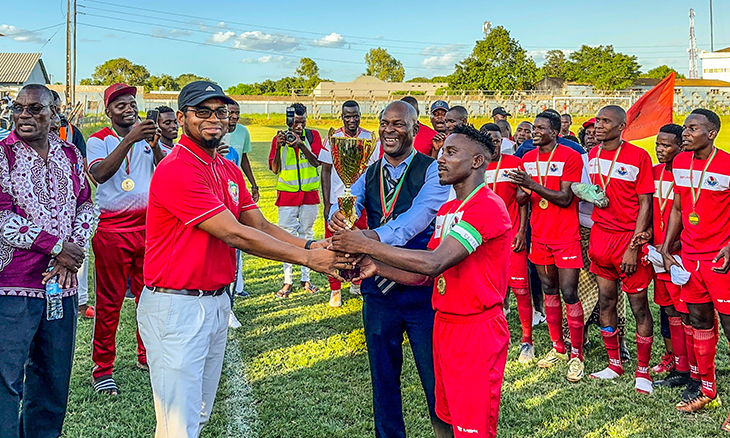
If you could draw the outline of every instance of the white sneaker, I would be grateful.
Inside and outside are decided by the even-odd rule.
[[[233,311],[231,311],[229,315],[229,320],[228,324],[229,328],[236,329],[241,327],[242,325],[235,315]]]
[[[640,393],[649,394],[653,394],[653,385],[651,380],[642,377],[638,377],[635,381],[635,389]]]
[[[535,310],[536,311],[533,311],[532,325],[533,327],[543,323],[547,320],[546,319],[545,315],[540,312]]]
[[[593,378],[604,380],[611,380],[621,376],[619,374],[609,367],[608,367],[604,369],[604,370],[590,374],[590,377]]]
[[[358,296],[361,296],[361,285],[352,283],[349,290],[350,294]]]
[[[504,307],[506,308],[503,308],[504,315],[507,316],[508,316],[511,310],[509,307]]]
[[[341,307],[342,304],[341,299],[341,290],[337,289],[339,290],[332,290],[329,302],[329,306],[336,308]]]

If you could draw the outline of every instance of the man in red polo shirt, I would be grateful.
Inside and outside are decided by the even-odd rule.
[[[651,230],[652,202],[654,187],[651,159],[647,151],[620,139],[626,124],[626,113],[620,106],[609,105],[600,110],[595,119],[595,135],[600,144],[589,151],[589,174],[593,183],[599,185],[606,193],[609,200],[608,208],[593,208],[592,219],[594,223],[590,234],[589,255],[591,262],[591,272],[596,273],[599,290],[600,320],[602,334],[609,358],[609,367],[590,376],[594,378],[612,379],[622,375],[624,370],[621,362],[617,326],[617,313],[618,281],[622,283],[622,290],[628,294],[629,302],[636,321],[637,363],[635,387],[638,392],[652,393],[653,387],[649,371],[649,363],[653,338],[653,323],[648,303],[647,292],[653,276],[652,268],[640,260],[639,246],[631,242],[635,237]]]
[[[314,234],[313,228],[319,209],[320,198],[319,193],[320,181],[318,156],[322,148],[322,140],[318,131],[306,129],[307,111],[304,105],[297,103],[292,106],[295,113],[290,130],[295,135],[295,141],[288,143],[282,130],[273,138],[269,158],[269,169],[278,176],[276,205],[278,209],[278,225],[293,236],[310,240]],[[274,295],[278,298],[287,298],[291,292],[293,284],[292,274],[293,266],[285,261],[283,265],[284,277],[284,286]],[[316,293],[319,289],[311,283],[309,269],[305,266],[301,266],[301,285],[308,293]]]
[[[696,109],[686,118],[682,137],[685,150],[674,159],[673,172],[675,183],[675,197],[669,220],[666,241],[673,241],[679,236],[681,240],[681,258],[684,268],[690,272],[689,280],[681,289],[681,300],[687,304],[691,322],[695,353],[701,385],[689,385],[676,409],[691,412],[720,405],[715,380],[715,361],[717,338],[714,313],[718,312],[726,337],[730,335],[730,245],[730,154],[713,145],[720,129],[720,119],[714,112],[704,109]],[[677,269],[678,264],[669,247],[661,247],[666,270]],[[730,416],[723,426],[723,430],[728,431]]]
[[[116,334],[119,323],[120,312],[128,285],[137,302],[143,286],[143,269],[145,250],[145,219],[150,181],[156,165],[166,156],[158,142],[151,140],[161,132],[153,120],[140,122],[135,97],[137,88],[122,84],[114,84],[105,90],[105,114],[110,118],[111,126],[91,135],[87,143],[87,150],[90,176],[98,183],[95,202],[100,212],[98,229],[92,241],[95,256],[96,290],[96,314],[94,323],[92,358],[94,365],[92,372],[92,384],[97,393],[116,395],[119,391],[113,376],[113,369],[116,356]],[[137,336],[137,367],[147,369],[144,345]]]
[[[366,237],[361,232],[343,232],[333,236],[333,248],[352,254],[370,254],[360,264],[362,278],[377,275],[405,284],[426,284],[436,279],[431,300],[436,313],[433,333],[436,409],[437,416],[452,427],[451,435],[436,429],[436,437],[454,436],[459,438],[496,437],[502,385],[509,335],[502,304],[507,286],[511,241],[511,220],[504,203],[484,182],[484,173],[495,149],[491,139],[469,125],[460,125],[446,140],[443,148],[445,152],[439,159],[439,180],[442,185],[453,185],[457,198],[441,206],[436,218],[436,228],[426,251],[397,248]],[[343,263],[342,268],[352,267]]]
[[[430,157],[433,145],[433,139],[437,133],[435,130],[428,126],[418,122],[419,129],[412,146],[418,151]],[[400,100],[411,105],[416,110],[417,116],[420,116],[420,112],[418,102],[413,96],[405,96]]]
[[[538,367],[548,368],[568,359],[563,338],[560,291],[565,302],[572,347],[568,364],[567,379],[572,382],[579,382],[584,376],[583,352],[584,322],[584,313],[577,291],[579,271],[583,266],[581,253],[578,212],[578,198],[574,196],[570,188],[572,183],[581,181],[583,163],[580,154],[556,142],[560,128],[560,116],[551,112],[544,112],[535,117],[533,139],[536,148],[524,155],[523,164],[526,171],[512,171],[509,175],[531,198],[531,247],[529,258],[536,266],[545,296],[546,319],[553,346],[552,350],[537,363]]]
[[[157,423],[155,438],[197,438],[210,416],[221,372],[227,335],[230,301],[224,290],[235,278],[236,248],[251,254],[275,260],[306,265],[320,272],[336,275],[334,253],[323,249],[308,250],[314,242],[297,238],[268,222],[258,209],[245,186],[243,174],[236,164],[218,155],[217,149],[227,127],[229,99],[218,85],[205,81],[197,81],[185,86],[179,96],[177,117],[184,131],[178,145],[159,166],[152,179],[147,216],[147,251],[144,268],[145,282],[137,313],[141,336],[147,346]]]
[[[529,196],[515,184],[509,175],[513,171],[524,170],[521,159],[512,155],[505,155],[501,153],[502,136],[499,126],[493,123],[487,123],[480,128],[481,132],[489,135],[495,147],[494,153],[485,173],[485,181],[488,187],[498,195],[505,203],[512,222],[512,241],[510,257],[508,285],[516,297],[519,317],[522,331],[522,338],[519,359],[519,363],[527,363],[533,361],[535,354],[532,333],[532,326],[533,308],[529,288],[528,260],[526,246],[527,221],[529,217],[528,208]]]

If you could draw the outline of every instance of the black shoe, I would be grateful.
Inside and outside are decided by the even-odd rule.
[[[631,360],[631,355],[628,349],[624,347],[620,347],[620,356],[622,364],[626,364],[630,362]]]
[[[700,380],[690,379],[687,384],[686,388],[681,395],[681,401],[687,402],[698,397],[702,395],[701,384]]]
[[[652,386],[659,387],[674,388],[687,385],[690,381],[689,372],[679,372],[673,369],[664,379],[655,381]]]

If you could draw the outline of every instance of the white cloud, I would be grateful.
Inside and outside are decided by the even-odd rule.
[[[426,48],[422,50],[421,55],[426,56],[444,55],[454,53],[462,53],[468,47],[464,44],[449,44],[451,45],[439,46],[431,46]]]
[[[153,31],[153,36],[158,37],[175,37],[188,36],[192,35],[192,31],[188,30],[181,30],[175,29],[167,30],[156,28]]]
[[[216,32],[218,33],[212,35],[208,40],[210,42],[214,43],[219,44],[223,43],[227,41],[232,37],[235,36],[235,32],[231,31],[228,31],[224,32]]]
[[[342,35],[341,35],[334,32],[320,39],[316,39],[312,41],[312,45],[320,47],[339,48],[343,47],[347,45],[347,43]]]
[[[10,25],[2,24],[0,27],[0,33],[7,37],[19,42],[40,43],[46,42],[37,32],[33,32]]]
[[[464,58],[458,53],[447,53],[443,55],[437,55],[428,57],[424,59],[421,63],[424,67],[435,69],[446,67],[452,67]]]
[[[287,68],[298,65],[298,60],[294,58],[282,56],[282,55],[277,56],[275,55],[266,55],[256,58],[246,58],[241,61],[242,63],[251,64],[274,64],[280,67],[285,67]]]
[[[216,25],[216,28],[226,29],[227,27],[227,25],[223,20]]]
[[[539,66],[545,62],[547,53],[552,49],[540,49],[536,50],[530,50],[526,52],[527,56],[532,58],[538,66]],[[573,50],[560,50],[565,54],[566,58],[575,51]]]
[[[301,44],[299,40],[293,36],[282,34],[271,34],[258,31],[250,31],[240,34],[234,38],[234,47],[239,49],[248,50],[257,50],[277,52],[290,52],[300,48]]]

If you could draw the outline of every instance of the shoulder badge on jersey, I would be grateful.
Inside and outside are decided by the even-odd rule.
[[[238,185],[234,182],[230,180],[228,182],[228,190],[234,202],[237,204],[239,203],[239,189]]]

